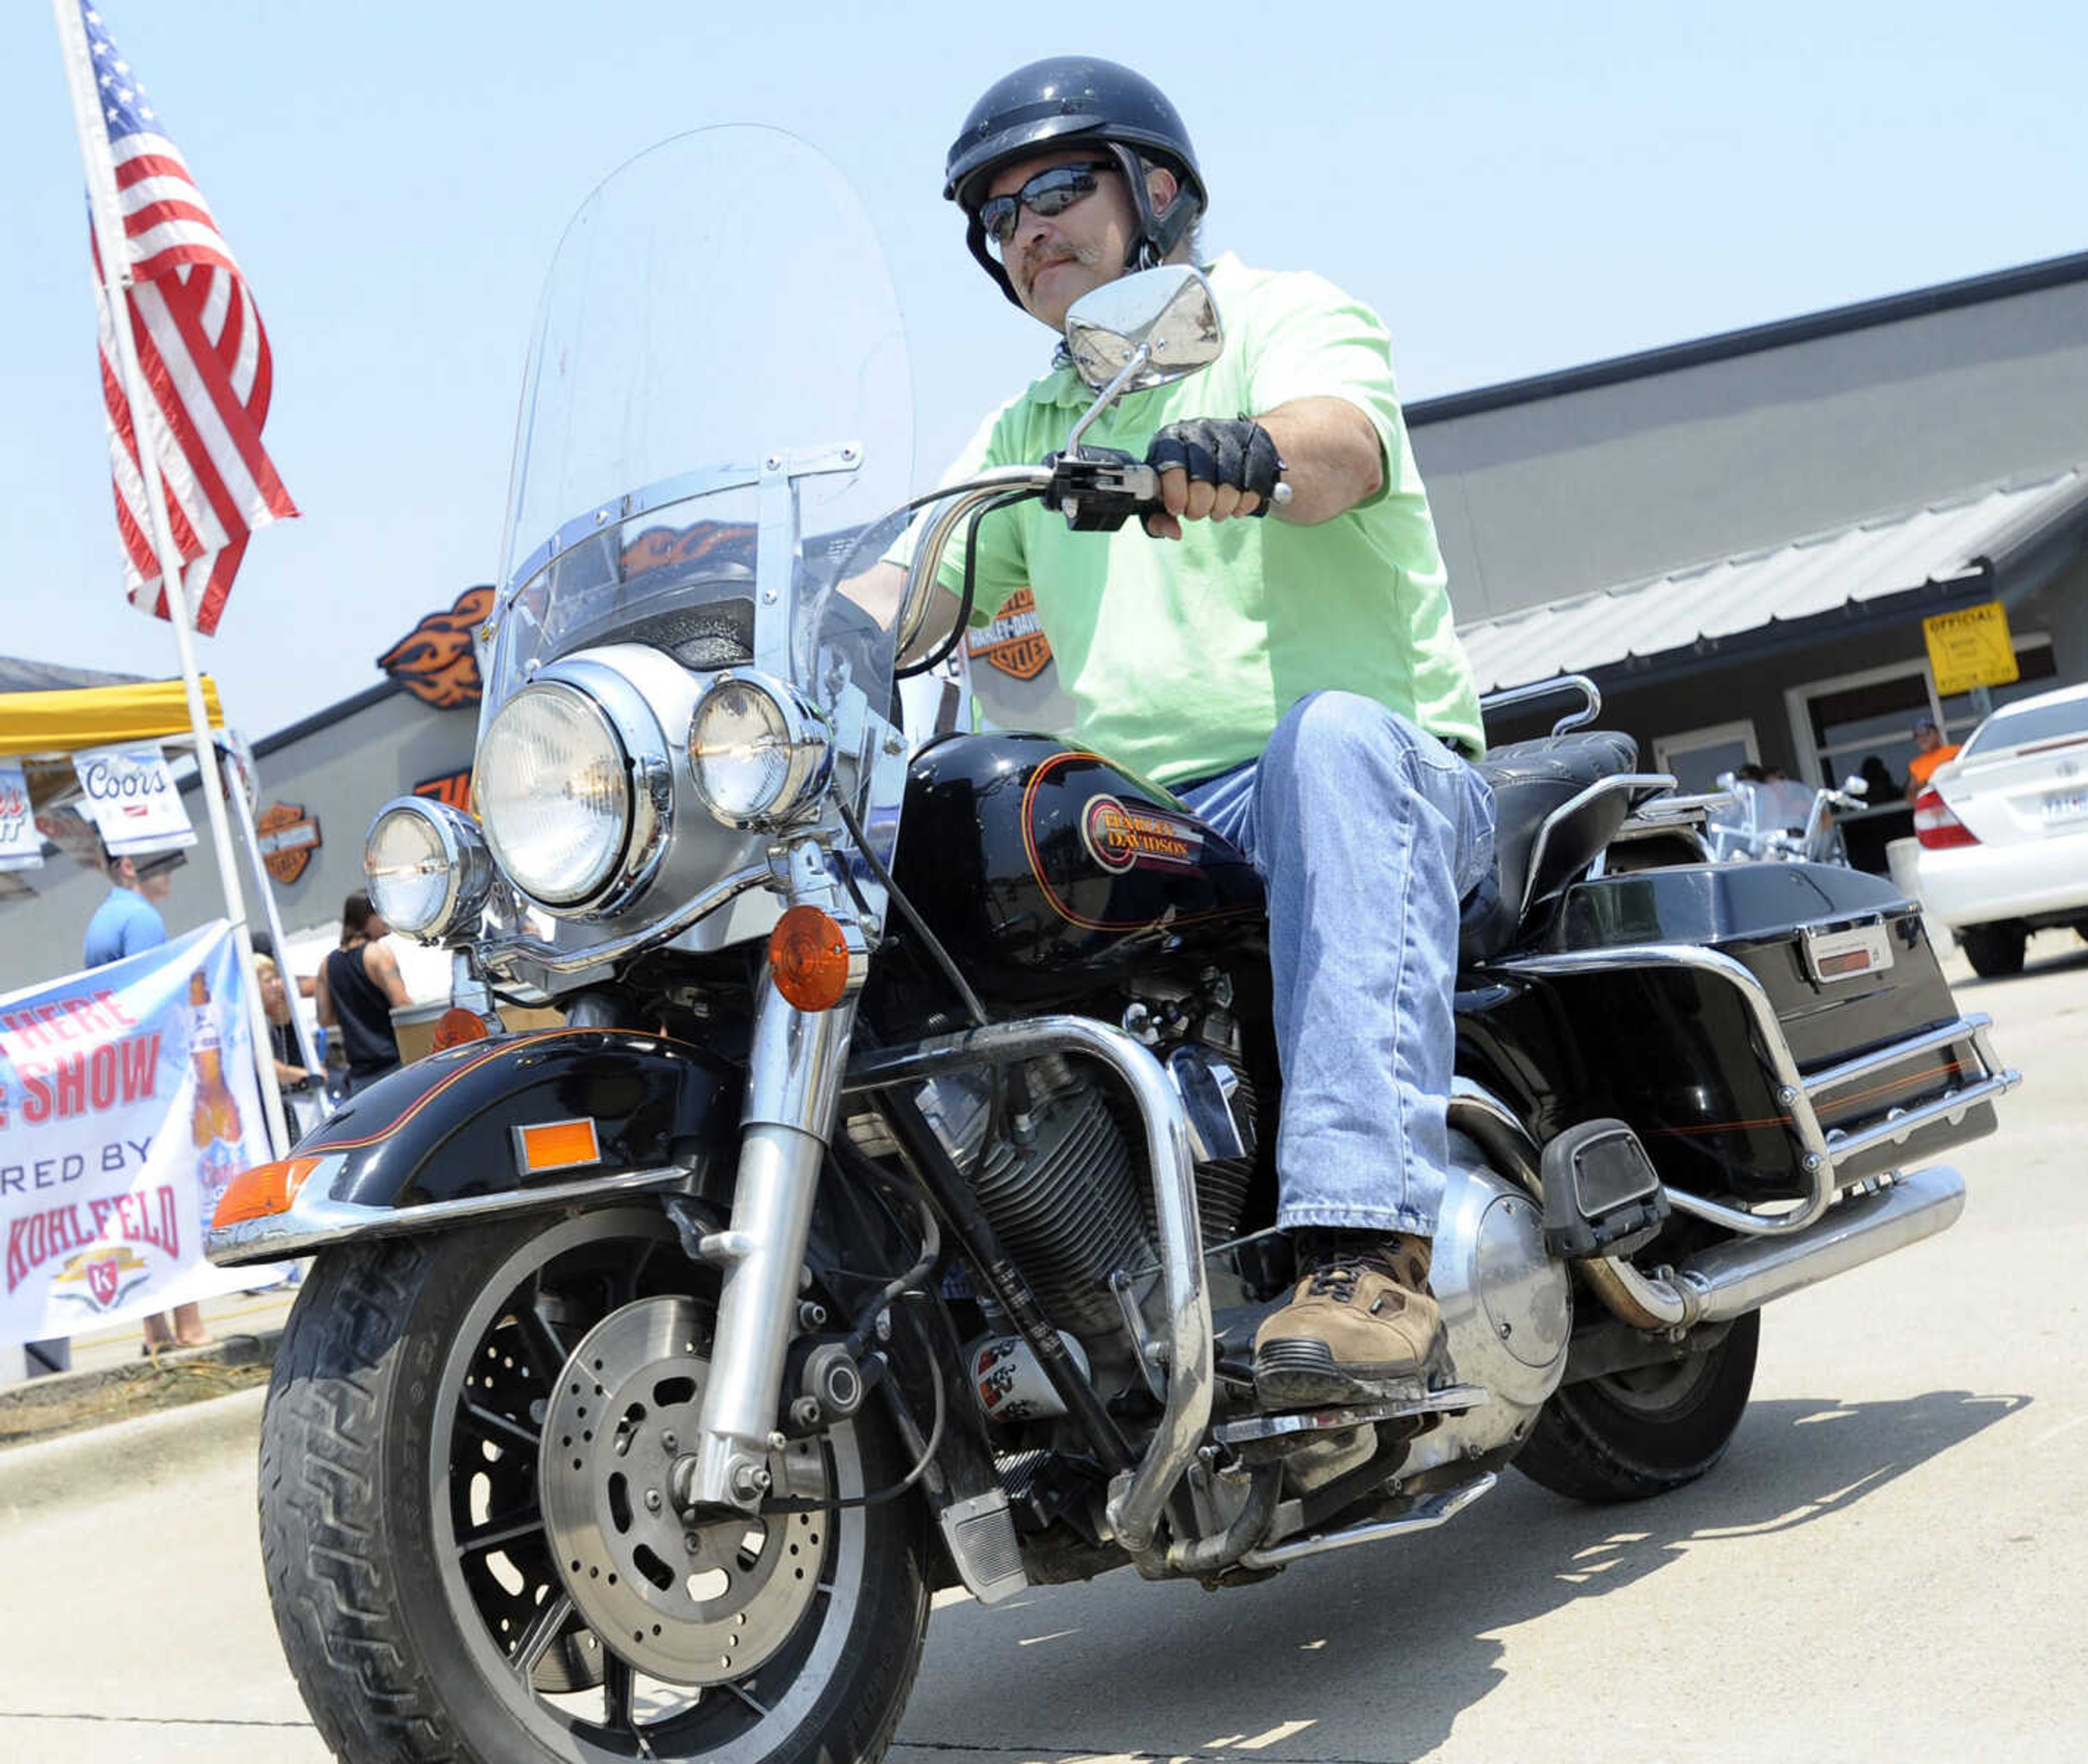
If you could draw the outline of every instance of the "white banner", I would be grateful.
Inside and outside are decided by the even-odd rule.
[[[197,841],[162,749],[156,743],[87,750],[74,755],[75,768],[84,796],[83,810],[96,826],[105,843],[115,856],[135,855],[189,847]]]
[[[29,794],[23,769],[19,762],[0,762],[0,872],[30,869],[41,866],[42,836],[34,824]]]
[[[268,1283],[276,1270],[215,1270],[201,1258],[202,1228],[233,1174],[268,1157],[232,933],[223,920],[122,962],[0,998],[0,1343],[79,1334],[209,1296]]]

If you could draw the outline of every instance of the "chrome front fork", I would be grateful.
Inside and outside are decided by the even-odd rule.
[[[723,1280],[693,1470],[678,1490],[687,1505],[756,1509],[768,1489],[769,1459],[788,1347],[797,1326],[801,1274],[822,1160],[834,1122],[854,1011],[853,997],[824,1012],[798,1011],[765,982],[755,1023],[737,1185],[728,1231],[705,1241],[705,1252],[723,1265]]]

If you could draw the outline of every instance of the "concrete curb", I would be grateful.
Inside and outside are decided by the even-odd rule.
[[[148,1381],[166,1369],[205,1365],[271,1366],[285,1330],[280,1326],[254,1333],[229,1335],[205,1347],[165,1349],[154,1360],[145,1357],[96,1369],[60,1373],[24,1381],[0,1389],[0,1414],[25,1416],[39,1408],[58,1407],[95,1391],[123,1384]]]
[[[265,1388],[257,1388],[0,1450],[0,1523],[15,1523],[62,1506],[79,1505],[151,1489],[173,1489],[203,1470],[257,1453]]]

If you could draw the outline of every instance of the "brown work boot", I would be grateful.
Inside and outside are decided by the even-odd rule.
[[[1373,1240],[1359,1233],[1301,1234],[1300,1259],[1307,1271],[1288,1304],[1265,1320],[1256,1335],[1254,1369],[1257,1395],[1268,1407],[1286,1408],[1417,1397],[1449,1372],[1446,1336],[1437,1305],[1427,1290],[1431,1245],[1429,1239],[1398,1234]]]

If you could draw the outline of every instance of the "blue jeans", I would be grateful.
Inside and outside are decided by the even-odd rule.
[[[1447,1104],[1453,1069],[1453,997],[1461,910],[1483,910],[1495,885],[1493,798],[1483,778],[1452,750],[1393,711],[1360,695],[1329,690],[1302,698],[1279,722],[1260,759],[1183,792],[1183,801],[1252,859],[1267,889],[1276,1032],[1284,1083],[1277,1147],[1281,1226],[1434,1234],[1448,1168]]]

